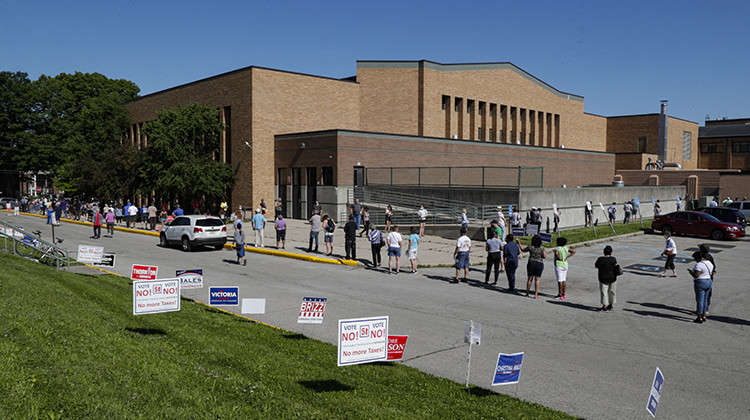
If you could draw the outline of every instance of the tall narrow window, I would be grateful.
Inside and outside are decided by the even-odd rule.
[[[637,152],[641,153],[645,153],[646,149],[646,139],[648,139],[644,136],[640,136],[642,137],[638,137],[637,144]]]
[[[690,160],[691,158],[691,149],[692,137],[692,133],[688,131],[683,131],[683,151],[682,156],[683,160]]]
[[[446,110],[449,106],[450,102],[450,96],[444,95],[442,97],[442,110]]]

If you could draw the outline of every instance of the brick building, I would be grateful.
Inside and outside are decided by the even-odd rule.
[[[745,171],[750,170],[750,118],[738,119],[707,120],[704,127],[700,127],[698,140],[700,149],[698,167],[705,169],[737,169]]]
[[[510,63],[444,64],[423,61],[358,61],[356,76],[340,80],[252,66],[148,95],[127,104],[134,122],[128,137],[138,146],[148,143],[140,131],[144,122],[155,117],[157,110],[193,103],[206,104],[218,108],[227,126],[221,156],[236,169],[239,181],[231,196],[232,205],[256,206],[262,198],[268,202],[296,186],[316,187],[295,202],[309,201],[328,186],[351,188],[357,181],[358,168],[449,166],[544,166],[544,186],[607,184],[612,181],[617,166],[642,168],[648,156],[662,156],[687,168],[697,167],[692,139],[697,138],[697,124],[665,116],[667,137],[660,136],[660,114],[606,118],[584,112],[583,97],[556,89]],[[341,203],[341,191],[329,199]]]

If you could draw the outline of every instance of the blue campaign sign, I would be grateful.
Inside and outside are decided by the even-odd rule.
[[[543,233],[539,233],[539,235],[541,238],[543,243],[551,243],[552,235],[553,234]]]
[[[212,287],[209,289],[210,305],[232,305],[236,306],[239,305],[239,298],[238,287]]]
[[[651,389],[647,406],[647,410],[655,419],[655,416],[658,406],[663,387],[664,377],[659,368],[657,366],[654,379]]]
[[[523,352],[519,353],[513,354],[499,354],[497,365],[493,379],[492,385],[514,384],[519,382],[523,358]]]
[[[634,201],[636,206],[639,206],[640,203],[639,198],[640,197],[635,197]]]
[[[512,216],[513,212],[513,206],[511,205],[509,205],[509,216]]]
[[[523,228],[513,228],[512,231],[513,236],[516,237],[524,237],[525,235],[525,229]]]

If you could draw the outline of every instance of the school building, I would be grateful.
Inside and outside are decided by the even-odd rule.
[[[392,172],[413,168],[394,182],[401,186],[419,188],[430,183],[448,188],[469,185],[486,189],[551,188],[612,184],[618,170],[642,170],[651,158],[680,165],[683,169],[698,169],[698,124],[669,116],[664,105],[658,114],[605,117],[584,112],[584,97],[559,90],[510,63],[444,64],[422,60],[418,61],[357,61],[356,75],[342,79],[323,77],[253,66],[146,95],[127,104],[133,123],[127,138],[138,148],[148,143],[141,131],[143,124],[163,109],[197,102],[218,108],[227,127],[222,140],[221,159],[236,169],[239,181],[231,194],[231,204],[256,207],[262,198],[271,204],[274,197],[283,197],[286,217],[307,218],[307,209],[315,200],[343,208],[350,190],[371,183],[394,183]],[[470,168],[461,173],[472,181],[434,181],[446,173],[459,174],[459,168]],[[528,182],[523,174],[534,174]],[[447,171],[434,168],[456,168]]]

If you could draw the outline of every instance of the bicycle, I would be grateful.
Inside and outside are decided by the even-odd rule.
[[[41,236],[41,231],[37,230],[32,232],[37,238],[25,234],[23,238],[15,242],[14,246],[14,250],[18,255],[29,258],[34,258],[35,255],[39,255],[35,259],[44,264],[57,267],[59,262],[64,261],[67,257],[63,251],[51,244],[40,242]],[[56,238],[56,243],[61,243],[65,240],[61,238]]]

